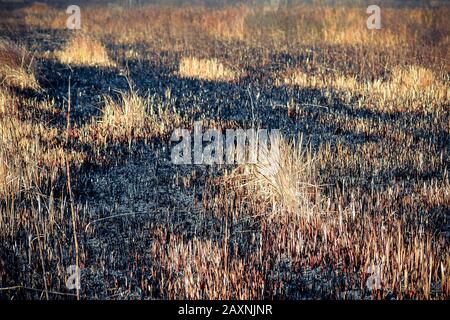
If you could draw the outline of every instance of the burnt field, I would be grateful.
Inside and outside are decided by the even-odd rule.
[[[381,6],[382,29],[368,30],[366,5],[292,4],[269,5],[140,4],[132,6],[125,4],[80,3],[81,30],[69,30],[65,1],[40,3],[16,1],[0,5],[0,299],[449,299],[450,237],[450,132],[449,5]],[[266,156],[266,162],[247,163],[177,164],[173,162],[174,134],[181,128],[192,134],[200,123],[204,134],[208,129],[231,130],[258,128],[281,131],[275,139],[280,151]],[[78,268],[79,288],[70,285]],[[216,143],[204,140],[203,150]]]

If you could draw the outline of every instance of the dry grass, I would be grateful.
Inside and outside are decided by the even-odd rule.
[[[380,109],[400,111],[406,110],[435,112],[450,102],[450,90],[447,84],[436,77],[432,71],[422,67],[414,66],[410,66],[406,68],[394,68],[390,81],[385,82],[379,81],[366,84],[363,89],[366,95],[371,96],[371,104],[376,106]]]
[[[247,165],[224,177],[211,182],[213,187],[205,190],[204,209],[200,214],[203,221],[211,216],[222,220],[219,237],[216,241],[178,235],[165,228],[157,228],[152,231],[153,242],[150,251],[155,260],[151,264],[151,273],[157,282],[147,286],[150,296],[157,287],[163,297],[169,299],[255,299],[282,296],[296,290],[304,291],[311,297],[324,297],[333,287],[333,297],[344,299],[382,298],[388,295],[398,298],[413,298],[426,299],[448,296],[450,288],[447,275],[450,259],[443,237],[429,229],[420,214],[423,204],[438,205],[450,193],[449,180],[418,186],[407,195],[403,195],[396,186],[377,192],[377,201],[369,202],[371,195],[359,187],[349,184],[345,190],[338,188],[324,198],[327,187],[316,188],[314,175],[320,167],[327,166],[326,171],[342,175],[337,169],[355,171],[358,163],[352,163],[353,153],[349,148],[338,145],[333,153],[330,145],[322,145],[314,160],[309,151],[304,151],[282,140],[280,152],[269,160],[278,159],[275,166]],[[376,267],[380,270],[381,287],[371,291],[366,284]],[[369,162],[374,152],[371,148],[358,151],[358,158]],[[245,235],[250,231],[259,237]],[[403,212],[395,212],[400,205]]]
[[[20,99],[7,90],[1,89],[0,94],[0,195],[6,199],[20,199],[21,195],[31,192],[40,192],[41,188],[49,182],[53,183],[56,178],[58,171],[65,166],[65,159],[72,159],[81,162],[83,157],[78,152],[66,152],[58,137],[64,136],[61,130],[49,127],[44,123],[37,120],[37,108],[51,112],[53,105],[51,101],[37,102]],[[29,110],[23,111],[24,108]]]
[[[278,11],[268,11],[261,7],[244,5],[215,8],[198,6],[170,7],[150,5],[138,8],[125,8],[117,6],[107,10],[95,6],[83,14],[83,29],[91,34],[102,35],[114,35],[113,40],[121,43],[152,42],[162,38],[189,38],[195,41],[195,35],[205,34],[217,39],[245,41],[251,43],[268,41],[287,42],[294,44],[320,44],[357,45],[369,43],[373,46],[389,47],[424,41],[444,44],[449,42],[447,18],[448,7],[424,9],[408,8],[383,8],[383,29],[379,31],[367,30],[366,25],[367,15],[364,8],[341,7],[336,9],[324,6],[300,5],[288,7],[281,6]],[[61,29],[65,28],[66,15],[61,11],[50,9],[45,12],[31,10],[25,11],[27,24],[44,28]],[[410,32],[412,27],[417,32]],[[435,31],[431,36],[429,30]],[[117,24],[117,20],[123,23]]]
[[[265,272],[274,276],[273,282],[261,280],[260,288],[264,287],[266,296],[276,296],[292,289],[291,285],[298,286],[310,294],[320,297],[333,286],[335,297],[357,299],[369,296],[379,299],[389,294],[399,298],[411,297],[423,299],[446,296],[450,289],[447,275],[450,261],[443,236],[435,233],[429,229],[420,214],[422,201],[435,205],[442,195],[449,193],[449,181],[419,186],[408,195],[402,196],[397,187],[388,187],[383,191],[377,192],[377,202],[365,202],[371,197],[364,190],[350,183],[345,190],[337,188],[325,198],[321,195],[328,187],[318,188],[310,184],[312,172],[323,166],[339,166],[350,172],[358,169],[348,164],[353,154],[347,147],[337,146],[338,153],[330,152],[330,145],[323,145],[312,163],[309,156],[296,157],[297,151],[290,146],[279,156],[286,165],[275,175],[268,174],[266,168],[253,167],[243,174],[239,171],[214,184],[224,186],[207,196],[206,210],[216,216],[225,214],[228,222],[237,221],[229,229],[224,229],[224,237],[241,237],[240,230],[252,229],[255,222],[263,240],[247,243],[247,250],[255,250],[254,254],[244,257],[232,254],[225,256],[219,252],[234,252],[233,245],[236,238],[223,243],[222,249],[217,249],[217,261],[222,267],[215,266],[204,281],[214,283],[214,277],[226,277],[226,284],[242,281],[238,289],[246,288],[237,269],[226,267],[236,264],[245,265],[250,275],[260,280],[259,265],[268,268]],[[182,261],[189,261],[189,256],[204,269],[206,262],[200,259],[202,246],[191,240],[195,249],[185,252]],[[381,287],[371,291],[365,284],[375,267],[380,269]],[[178,291],[183,293],[189,288],[189,293],[181,297],[195,296],[199,289],[190,285],[189,278],[185,277],[185,287]],[[364,150],[357,158],[369,161],[374,150]],[[262,296],[256,289],[243,295],[247,299],[254,299]],[[400,204],[391,199],[399,199],[403,208],[402,212],[395,212]],[[301,275],[300,285],[293,277],[291,272]],[[229,291],[224,291],[220,298],[230,298]],[[419,194],[422,200],[416,203],[412,199]],[[231,274],[221,275],[222,270],[227,270]],[[166,261],[169,266],[177,264]],[[325,172],[332,172],[330,167]]]
[[[168,299],[248,299],[259,296],[264,275],[260,272],[252,273],[250,277],[243,260],[236,256],[232,261],[222,246],[211,240],[203,240],[196,237],[192,239],[186,239],[180,235],[170,236],[168,241],[164,240],[168,235],[167,230],[161,228],[151,232],[156,241],[152,242],[150,250],[152,256],[157,257],[156,261],[152,265],[151,274],[158,274],[158,283],[163,294]]]
[[[258,202],[266,203],[281,212],[285,211],[291,214],[308,214],[311,197],[316,193],[318,188],[315,184],[313,158],[312,154],[302,149],[302,141],[289,143],[282,137],[278,135],[271,139],[271,150],[262,150],[257,163],[244,165],[237,168],[231,179],[242,180],[242,184],[254,191],[251,192]]]
[[[64,49],[57,53],[57,57],[62,63],[89,66],[113,66],[114,64],[110,59],[105,48],[101,42],[84,34],[77,34],[69,40]]]
[[[163,100],[159,100],[154,97],[149,97],[145,98],[139,95],[134,91],[127,93],[120,93],[118,102],[107,95],[104,99],[104,106],[101,118],[87,126],[81,134],[82,140],[92,144],[92,142],[106,147],[109,143],[127,142],[130,148],[132,142],[138,139],[142,139],[146,141],[158,136],[165,136],[170,130],[180,123],[181,119],[173,105],[173,100],[171,99],[170,90],[167,91]]]
[[[42,145],[40,137],[45,136],[49,139],[55,139],[58,132],[46,130],[44,126],[38,126],[27,123],[23,123],[15,119],[2,119],[0,127],[1,143],[1,148],[0,161],[1,165],[0,174],[0,194],[5,197],[17,195],[22,192],[26,193],[38,189],[41,184],[48,178],[43,164],[49,161],[58,163],[64,154],[63,149],[46,151]]]
[[[24,47],[5,39],[0,39],[0,83],[4,85],[18,87],[23,89],[28,88],[35,89],[40,88],[34,75],[35,64],[32,56]]]
[[[18,103],[15,100],[17,99],[10,90],[9,90],[5,87],[1,86],[3,87],[0,87],[0,115],[4,115],[10,112],[14,113],[18,109],[14,106]]]
[[[180,61],[178,74],[182,77],[191,78],[196,78],[205,80],[228,81],[233,81],[239,79],[239,73],[228,68],[221,63],[216,59],[198,59],[194,57],[183,57]]]
[[[51,239],[55,239],[60,243],[66,242],[67,238],[59,237],[58,233],[68,224],[65,218],[65,188],[59,185],[63,170],[67,163],[79,164],[84,161],[84,154],[74,150],[66,150],[62,139],[64,135],[62,130],[51,126],[45,121],[50,114],[55,117],[54,102],[50,100],[38,100],[21,96],[17,96],[10,90],[0,87],[0,234],[3,243],[9,238],[16,238],[21,231],[27,233],[27,261],[36,267],[33,272],[42,276],[30,285],[33,287],[42,288],[41,293],[48,299],[48,282],[46,278],[46,262],[59,255],[58,250],[51,252]],[[12,266],[3,260],[8,254],[6,247],[2,246],[0,257],[1,272],[8,275]],[[9,275],[2,279],[1,286],[7,286]],[[23,254],[20,248],[16,253]],[[68,227],[63,233],[70,232]],[[54,194],[60,194],[58,199]]]
[[[103,98],[102,114],[84,122],[85,111],[90,112],[104,93],[92,85],[97,78],[78,81],[72,120],[64,102],[53,102],[37,92],[35,100],[14,87],[32,87],[33,60],[21,47],[7,41],[0,59],[7,62],[0,93],[0,274],[0,286],[28,286],[31,292],[0,290],[2,298],[53,298],[49,291],[62,291],[57,297],[65,296],[66,267],[75,259],[85,266],[81,293],[94,298],[241,299],[391,299],[446,299],[450,296],[448,218],[450,190],[448,152],[449,117],[448,60],[448,8],[383,8],[382,31],[367,31],[365,10],[353,7],[296,6],[275,11],[243,5],[233,8],[146,6],[141,8],[95,7],[83,11],[82,29],[88,34],[76,34],[56,56],[63,63],[96,66],[113,66],[103,45],[121,44],[114,56],[141,62],[129,66],[139,88],[156,94],[142,95],[133,89]],[[260,163],[231,167],[175,166],[168,161],[167,143],[174,128],[201,118],[209,126],[223,129],[247,127],[253,122],[283,126],[289,136],[302,131],[312,143],[308,149],[300,142],[277,137],[278,152],[263,154]],[[19,11],[28,30],[64,29],[66,13],[40,4]],[[381,288],[371,290],[366,285],[373,269],[380,268]],[[187,81],[173,76],[232,82],[224,84]],[[68,89],[52,81],[52,91],[63,97]],[[116,77],[108,75],[111,87],[123,88]],[[173,86],[173,92],[159,93],[166,85]],[[102,68],[91,69],[93,75],[104,75]],[[238,81],[244,72],[250,87]],[[73,193],[67,194],[72,170]],[[44,80],[54,69],[42,70]],[[79,250],[71,235],[80,240]]]
[[[34,3],[26,7],[24,7],[18,10],[20,12],[22,12],[26,14],[44,14],[48,13],[49,10],[51,10],[51,7],[45,3],[41,2],[34,2]]]
[[[216,38],[226,40],[244,40],[246,35],[246,18],[251,14],[252,9],[246,6],[236,6],[219,9],[200,7],[193,8],[188,6],[178,7],[149,5],[138,8],[126,8],[119,6],[114,6],[107,10],[97,7],[92,7],[83,14],[83,29],[90,34],[115,34],[115,43],[131,43],[156,41],[167,37],[171,38],[183,36],[198,35],[197,31]],[[25,18],[28,25],[43,28],[64,29],[67,16],[59,10],[49,8],[44,15],[37,10],[25,11]],[[126,21],[126,23],[115,23],[115,21]]]
[[[439,79],[434,72],[423,67],[418,66],[398,67],[393,68],[391,76],[388,80],[383,80],[379,79],[372,81],[362,82],[355,77],[349,77],[334,73],[310,74],[300,71],[287,71],[284,76],[278,77],[277,83],[298,86],[304,88],[312,88],[338,91],[349,101],[356,97],[358,101],[355,106],[360,106],[369,107],[373,109],[389,111],[405,111],[436,112],[450,102],[450,90],[445,81]]]

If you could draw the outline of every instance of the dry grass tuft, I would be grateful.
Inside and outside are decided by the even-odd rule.
[[[40,88],[34,74],[35,64],[32,56],[24,47],[6,39],[0,39],[0,83],[5,85],[18,87],[23,89],[26,88],[35,89]]]
[[[121,127],[125,128],[139,130],[144,127],[145,119],[147,116],[146,104],[143,98],[134,93],[121,93],[121,105],[108,96],[105,97],[105,107],[103,110],[102,123],[109,127],[115,127],[120,129]]]
[[[252,190],[251,194],[257,199],[257,201],[279,209],[274,211],[288,212],[297,215],[301,215],[305,214],[310,205],[310,201],[317,191],[317,187],[314,182],[314,168],[313,164],[314,160],[311,153],[302,149],[302,142],[295,143],[286,141],[283,137],[277,135],[271,141],[271,149],[260,152],[257,164],[247,164],[237,168],[232,178],[242,181],[243,185]]]
[[[64,49],[57,54],[58,59],[63,63],[90,66],[113,66],[114,64],[109,58],[107,52],[105,48],[101,42],[95,39],[83,34],[78,34],[69,41]]]
[[[166,134],[174,126],[180,123],[180,118],[172,104],[170,91],[166,91],[165,101],[159,100],[154,97],[149,97],[145,98],[139,95],[132,89],[130,93],[119,93],[119,102],[108,96],[104,98],[105,104],[101,118],[87,127],[86,138],[90,142],[93,140],[98,144],[105,146],[109,143],[128,142],[129,147],[135,139],[143,139],[146,141],[150,138]]]
[[[393,70],[392,79],[392,83],[405,91],[413,89],[413,90],[417,90],[429,88],[437,84],[437,80],[433,72],[423,67],[417,66],[410,66],[406,68],[400,68],[398,67]]]
[[[239,78],[239,73],[228,68],[221,63],[216,59],[198,59],[194,57],[183,57],[180,61],[179,70],[179,74],[181,77],[202,79],[206,80],[231,81],[235,80]]]

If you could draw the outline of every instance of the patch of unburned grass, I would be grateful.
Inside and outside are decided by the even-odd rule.
[[[450,95],[450,90],[445,81],[438,78],[433,71],[419,66],[410,66],[406,67],[396,67],[392,69],[391,76],[385,80],[378,79],[364,82],[356,78],[333,73],[309,74],[302,71],[287,71],[284,76],[279,77],[277,81],[278,85],[283,84],[291,86],[298,86],[304,88],[310,88],[328,90],[344,94],[344,96],[357,98],[357,106],[363,106],[385,111],[407,111],[434,112],[439,110],[449,103]]]
[[[181,118],[178,114],[174,106],[170,97],[170,91],[166,91],[166,95],[162,100],[155,97],[144,97],[139,95],[134,91],[126,93],[120,93],[118,101],[106,95],[104,101],[104,106],[101,117],[90,124],[84,129],[83,138],[86,142],[106,146],[110,143],[114,143],[127,142],[130,147],[134,140],[142,139],[146,141],[152,138],[164,136],[173,128],[181,122]]]
[[[239,72],[233,70],[223,64],[216,59],[200,59],[193,57],[183,57],[180,61],[178,74],[182,77],[191,78],[196,78],[206,80],[227,81],[231,81],[235,80],[239,78]]]
[[[89,66],[113,66],[114,64],[109,57],[106,49],[100,41],[84,34],[77,34],[69,40],[64,49],[56,54],[61,63]]]

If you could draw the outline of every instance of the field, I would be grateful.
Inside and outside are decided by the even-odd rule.
[[[450,24],[450,6],[445,1],[415,2],[387,1],[380,5],[382,29],[368,29],[365,1],[345,1],[333,6],[325,1],[291,1],[287,4],[206,3],[123,1],[111,3],[80,1],[81,29],[69,30],[66,1],[33,2],[16,0],[0,2],[0,299],[440,299],[449,299],[450,291]],[[212,163],[173,163],[175,137],[182,128],[191,135],[201,124],[204,151],[218,140],[204,139],[208,128],[226,132],[256,128],[281,131],[270,143],[279,146],[278,152],[263,156],[264,162],[216,161]]]

